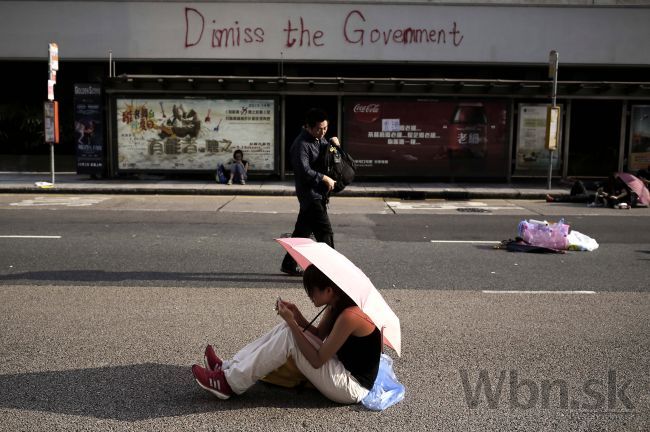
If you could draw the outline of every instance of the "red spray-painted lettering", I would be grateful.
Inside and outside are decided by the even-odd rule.
[[[309,47],[313,46],[320,47],[324,45],[322,39],[324,35],[324,32],[320,30],[313,30],[309,29],[305,26],[304,19],[300,16],[300,23],[299,27],[293,27],[290,18],[288,21],[287,26],[283,31],[287,34],[286,43],[286,47],[292,48],[297,43],[299,47],[305,46]],[[294,36],[294,32],[296,32],[297,36]]]
[[[247,44],[260,43],[264,42],[264,29],[260,27],[249,27],[241,26],[239,21],[234,21],[234,25],[227,27],[217,27],[209,29],[210,33],[210,45],[214,48],[219,48],[238,47]],[[193,8],[185,7],[185,21],[186,25],[185,34],[185,48],[195,46],[201,43],[206,26],[204,14]],[[216,24],[216,20],[212,20],[212,24]]]
[[[411,44],[435,44],[442,45],[447,44],[447,38],[448,36],[453,46],[460,46],[464,37],[458,29],[457,23],[454,21],[451,30],[422,28],[418,29],[409,27],[407,28],[392,28],[382,29],[366,24],[366,19],[362,12],[358,10],[352,10],[346,17],[344,22],[343,35],[346,42],[351,44],[362,45],[367,43],[372,44],[380,44],[387,45],[391,43],[408,45]]]

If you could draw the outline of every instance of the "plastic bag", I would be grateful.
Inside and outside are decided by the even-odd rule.
[[[398,382],[392,367],[393,361],[388,355],[382,353],[381,355],[378,374],[373,387],[365,398],[360,402],[368,409],[376,411],[381,411],[399,402],[404,398],[405,392],[404,386]]]
[[[560,250],[566,250],[568,246],[567,236],[569,232],[569,225],[565,224],[563,219],[555,223],[549,223],[546,221],[539,221],[530,219],[521,221],[518,227],[519,236],[527,243],[531,245],[545,247]]]
[[[217,167],[217,168],[215,176],[218,183],[222,184],[226,184],[227,182],[224,165],[220,163]]]
[[[596,240],[584,234],[574,230],[572,230],[567,237],[569,250],[584,251],[592,251],[598,248],[599,246]]]

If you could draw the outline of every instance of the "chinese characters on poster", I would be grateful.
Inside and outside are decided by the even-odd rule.
[[[126,170],[215,170],[218,164],[228,162],[235,150],[242,150],[250,165],[249,169],[259,171],[272,171],[275,167],[275,100],[249,100],[153,99],[135,99],[117,98],[118,169]]]

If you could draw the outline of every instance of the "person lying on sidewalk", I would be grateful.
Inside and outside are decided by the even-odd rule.
[[[546,202],[558,202],[581,203],[589,203],[594,202],[596,195],[596,190],[602,187],[600,183],[589,182],[586,184],[580,180],[576,180],[573,184],[569,195],[559,196],[553,196],[549,194],[546,195]]]
[[[604,182],[585,185],[582,181],[578,180],[574,183],[568,196],[554,196],[547,194],[545,199],[548,202],[588,203],[590,207],[608,207],[615,208],[621,204],[625,204],[628,208],[631,204],[630,201],[631,195],[626,184],[617,175],[613,174]]]
[[[192,372],[199,386],[221,399],[227,399],[234,395],[242,394],[258,380],[284,365],[290,356],[301,373],[327,398],[337,403],[350,404],[361,402],[372,388],[378,373],[382,344],[381,333],[366,314],[336,284],[313,264],[304,269],[303,284],[308,296],[317,307],[327,306],[325,314],[317,327],[309,324],[295,304],[278,299],[277,309],[284,322],[275,326],[272,330],[243,348],[229,360],[222,361],[217,355],[211,345],[207,345],[204,355],[205,366],[193,365]]]

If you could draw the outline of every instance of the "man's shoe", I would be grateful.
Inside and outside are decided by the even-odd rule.
[[[281,268],[281,272],[285,273],[291,276],[301,276],[305,273],[304,272],[299,266],[295,266],[289,267],[282,266]]]
[[[246,181],[242,179],[241,181],[240,179],[240,184],[243,185],[247,184],[246,183]]]
[[[232,185],[233,184],[232,180],[228,180],[227,185]]]
[[[210,371],[196,364],[192,366],[192,372],[198,385],[216,396],[220,399],[224,400],[229,399],[233,392],[225,377],[223,370]]]
[[[220,370],[222,367],[222,361],[216,354],[212,346],[207,344],[204,355],[204,364],[205,368],[211,371]]]

